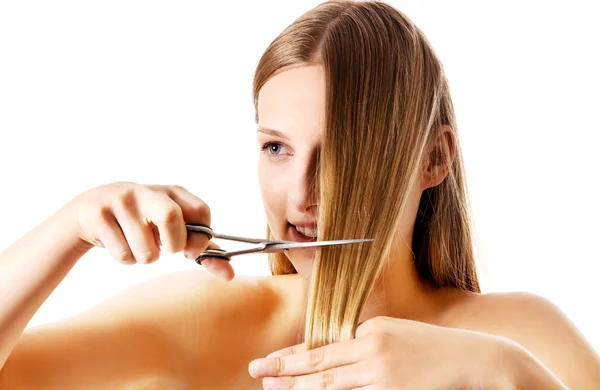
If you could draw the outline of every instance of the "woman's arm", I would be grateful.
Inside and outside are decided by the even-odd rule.
[[[68,220],[69,214],[61,210],[47,219],[0,254],[0,339],[0,369],[2,368],[21,334],[35,313],[84,253],[93,246],[84,244],[76,245],[80,241],[75,230],[69,228],[75,224]]]
[[[284,389],[292,384],[298,388],[318,388],[325,382],[332,388],[396,388],[400,383],[402,388],[419,389],[556,389],[600,389],[600,374],[598,358],[580,336],[565,328],[564,319],[551,312],[543,314],[543,304],[532,303],[540,309],[522,313],[515,318],[509,310],[493,310],[495,318],[489,315],[490,307],[471,307],[480,316],[470,318],[498,326],[499,332],[485,332],[481,323],[476,326],[477,330],[434,325],[417,321],[382,316],[370,318],[359,325],[354,339],[332,343],[311,351],[303,344],[283,349],[250,363],[249,371],[253,377],[279,381]],[[513,340],[518,338],[532,353]],[[503,303],[515,308],[514,304],[504,299]],[[510,333],[515,337],[501,336]]]
[[[170,313],[164,305],[152,305],[151,296],[144,296],[149,286],[140,286],[75,318],[31,329],[22,334],[24,329],[37,310],[91,245],[82,244],[76,232],[69,229],[73,224],[67,211],[61,209],[7,249],[0,256],[0,368],[0,389],[43,388],[68,388],[72,389],[119,388],[127,384],[157,385],[161,388],[177,388],[177,370],[169,367],[174,365],[176,345],[174,335],[166,335],[169,324],[161,321]],[[154,287],[166,288],[162,282],[156,281]]]
[[[161,245],[172,253],[183,251],[194,257],[206,248],[209,239],[204,235],[187,235],[185,221],[210,224],[210,213],[207,205],[181,187],[171,186],[143,186],[132,183],[116,183],[98,187],[78,196],[0,254],[0,384],[12,388],[92,388],[90,382],[98,379],[101,387],[116,388],[106,383],[107,379],[124,384],[147,375],[154,379],[189,374],[177,364],[188,356],[183,352],[188,341],[209,322],[198,322],[198,329],[182,332],[186,320],[195,314],[188,303],[185,313],[180,313],[179,307],[192,290],[182,291],[179,280],[163,279],[149,284],[155,290],[139,286],[76,318],[29,331],[22,335],[24,329],[38,309],[83,254],[96,245],[106,248],[115,259],[128,264],[150,263],[158,259]],[[204,299],[193,308],[202,309],[210,300]],[[208,297],[202,292],[197,297]]]

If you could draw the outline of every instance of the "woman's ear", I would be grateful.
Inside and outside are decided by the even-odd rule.
[[[426,148],[422,166],[422,174],[423,190],[439,185],[444,180],[448,173],[454,159],[456,150],[455,135],[453,129],[447,125],[443,125],[438,130],[435,136]]]

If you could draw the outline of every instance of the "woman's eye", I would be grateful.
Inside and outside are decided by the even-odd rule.
[[[270,143],[267,148],[270,154],[279,154],[282,148],[282,144]]]
[[[280,156],[285,154],[289,154],[289,152],[285,146],[279,143],[273,142],[267,142],[269,143],[265,143],[261,149],[261,151],[266,151],[271,155],[276,156]]]

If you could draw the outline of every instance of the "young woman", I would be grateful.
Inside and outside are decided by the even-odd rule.
[[[258,142],[260,147],[259,178],[271,238],[300,241],[351,238],[376,238],[374,242],[291,252],[270,258],[273,277],[233,279],[232,266],[219,259],[206,259],[201,264],[220,279],[203,272],[175,273],[137,286],[72,319],[22,332],[36,311],[74,265],[93,246],[103,247],[121,263],[150,263],[159,258],[160,247],[195,259],[206,247],[214,247],[203,234],[186,234],[185,223],[211,224],[210,207],[182,187],[118,183],[97,187],[76,197],[0,255],[0,363],[0,389],[182,389],[186,388],[231,389],[274,388],[286,389],[565,388],[600,388],[600,365],[598,356],[558,308],[541,298],[527,294],[481,294],[475,269],[464,168],[448,85],[438,58],[419,29],[401,13],[384,3],[339,1],[323,3],[293,22],[266,50],[256,70],[254,88]]]

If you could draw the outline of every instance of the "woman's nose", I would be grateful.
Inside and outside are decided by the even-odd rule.
[[[316,173],[315,164],[310,164],[310,165],[299,167],[290,179],[288,191],[288,201],[294,208],[300,212],[305,213],[317,205],[318,193],[318,179]]]

